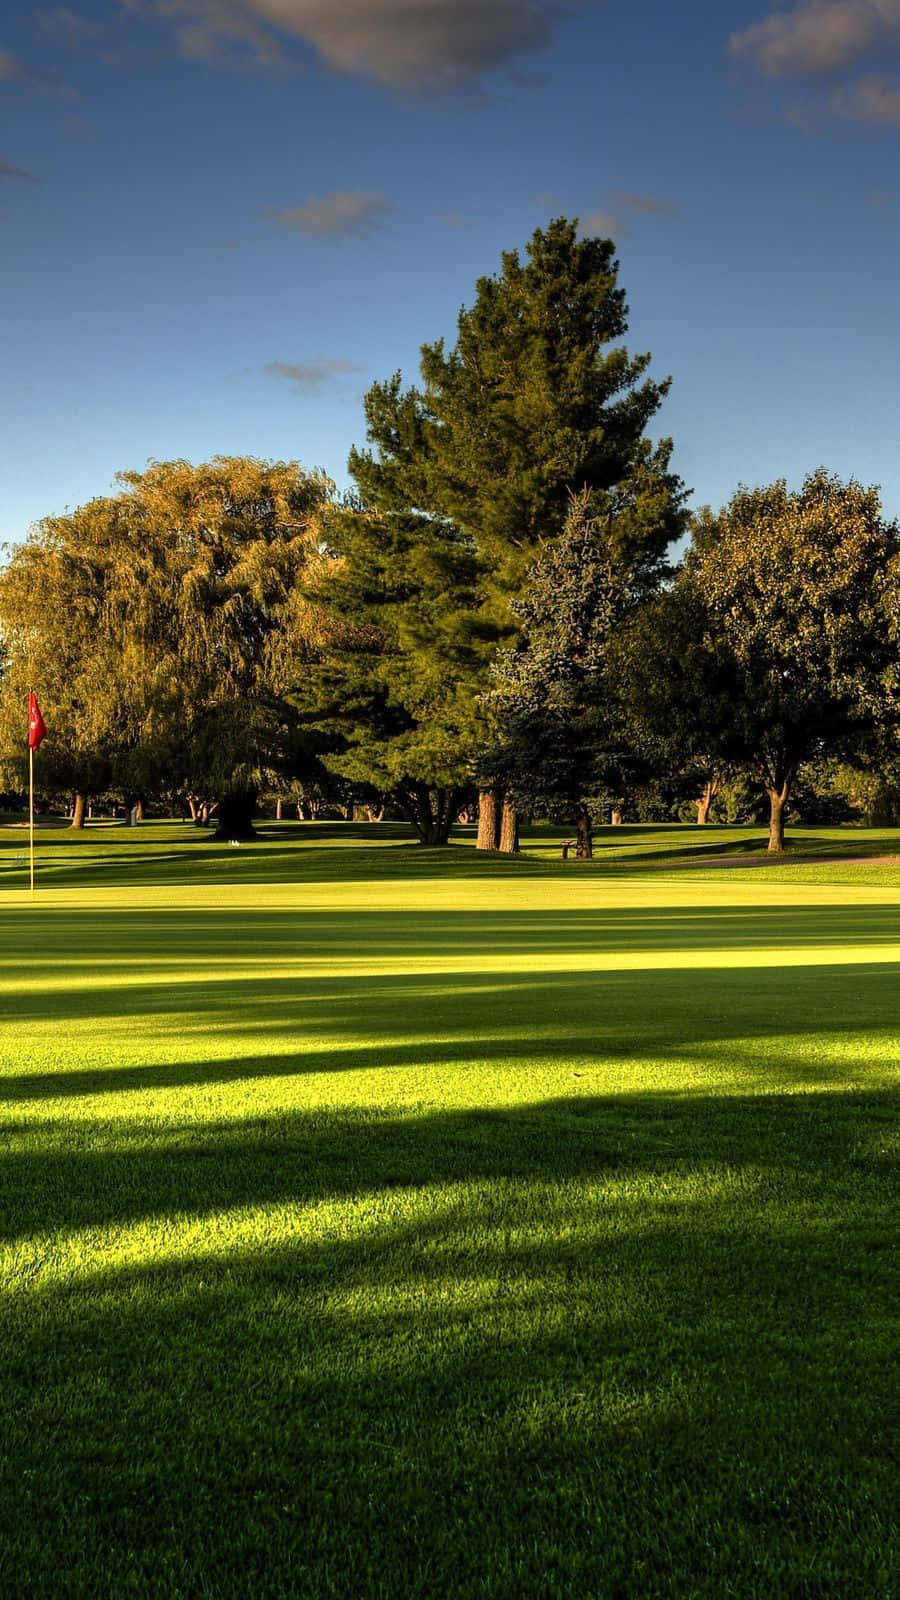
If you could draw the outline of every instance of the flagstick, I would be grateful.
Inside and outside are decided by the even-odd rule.
[[[33,896],[35,892],[34,830],[34,749],[29,745],[29,824],[30,846],[30,892]]]

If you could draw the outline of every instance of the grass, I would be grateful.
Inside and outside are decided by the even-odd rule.
[[[560,863],[551,834],[534,834],[521,861],[411,847],[397,829],[285,826],[236,851],[166,824],[72,835],[42,829],[39,895],[22,891],[21,832],[0,829],[0,1366],[0,1590],[14,1595],[290,1597],[632,1600],[636,1597],[874,1597],[896,1596],[896,1091],[900,870],[843,858],[898,854],[898,835],[834,829],[796,835],[791,860],[759,871],[726,864],[749,847],[740,830],[608,830],[594,864]],[[682,852],[716,847],[724,865],[694,866]]]

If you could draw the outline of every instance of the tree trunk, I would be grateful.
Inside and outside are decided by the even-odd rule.
[[[256,809],[257,791],[250,789],[240,789],[225,794],[218,800],[218,825],[215,833],[210,836],[217,841],[248,840],[258,836],[253,826],[253,817]]]
[[[770,803],[770,814],[768,848],[768,853],[782,853],[784,848],[785,812],[789,789],[789,785],[786,781],[779,790],[769,787],[767,791]]]
[[[478,791],[478,825],[476,845],[477,850],[497,850],[500,845],[501,819],[501,796],[497,786]]]
[[[370,823],[380,823],[384,815],[384,806],[376,807],[371,805],[366,807],[367,818]]]
[[[75,791],[74,798],[71,826],[74,829],[83,829],[85,825],[86,799],[85,793],[80,791]]]
[[[591,819],[587,811],[582,810],[579,814],[577,821],[577,838],[576,855],[577,859],[593,859],[593,835]]]
[[[276,821],[281,821],[283,812],[283,802],[281,798],[276,799],[275,818]]]
[[[712,802],[718,792],[719,784],[718,779],[714,778],[706,783],[702,792],[696,801],[697,811],[697,826],[707,826]]]
[[[501,820],[500,837],[498,849],[502,853],[514,854],[519,852],[518,812],[515,802],[511,794],[507,792],[503,797]]]
[[[622,825],[622,819],[623,815],[621,806],[614,806],[611,811],[611,826],[618,826]]]
[[[459,804],[460,791],[456,789],[444,789],[430,790],[424,785],[417,785],[415,790],[396,795],[398,804],[415,827],[420,843],[427,847],[443,847],[447,845]]]

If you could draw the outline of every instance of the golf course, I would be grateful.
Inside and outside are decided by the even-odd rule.
[[[897,1059],[900,1052],[900,835],[856,828],[793,830],[785,858],[763,862],[764,830],[630,827],[598,830],[594,861],[561,861],[558,834],[526,831],[520,857],[477,854],[465,829],[448,849],[422,849],[401,825],[262,823],[260,839],[234,849],[180,823],[39,830],[37,894],[28,895],[23,830],[0,828],[1,1184],[0,1588],[8,1595],[113,1596],[459,1597],[463,1600],[787,1597],[888,1600],[896,1586]]]

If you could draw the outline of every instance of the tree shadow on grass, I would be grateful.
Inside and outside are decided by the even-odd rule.
[[[410,1116],[335,1112],[163,1130],[44,1125],[12,1161],[6,1215],[19,1235],[55,1228],[30,1258],[23,1249],[1,1315],[7,1472],[0,1494],[10,1573],[24,1574],[23,1593],[395,1596],[698,1596],[888,1596],[892,1486],[889,1449],[892,1194],[881,1149],[897,1107],[887,1094],[730,1096],[639,1095],[545,1102],[511,1110]],[[142,1259],[107,1266],[105,1229],[146,1217]],[[180,1229],[206,1215],[209,1227],[179,1247]],[[271,1208],[255,1226],[246,1208]]]
[[[71,1120],[6,1125],[0,1194],[0,1235],[8,1239],[175,1213],[196,1215],[259,1204],[302,1204],[398,1188],[525,1178],[553,1184],[572,1179],[734,1165],[763,1171],[774,1167],[798,1199],[813,1193],[823,1171],[843,1172],[848,1162],[882,1174],[887,1155],[865,1143],[897,1110],[893,1093],[807,1092],[798,1094],[629,1093],[612,1096],[581,1094],[503,1110],[392,1110],[389,1106],[273,1113],[242,1121],[173,1121],[153,1126]]]

